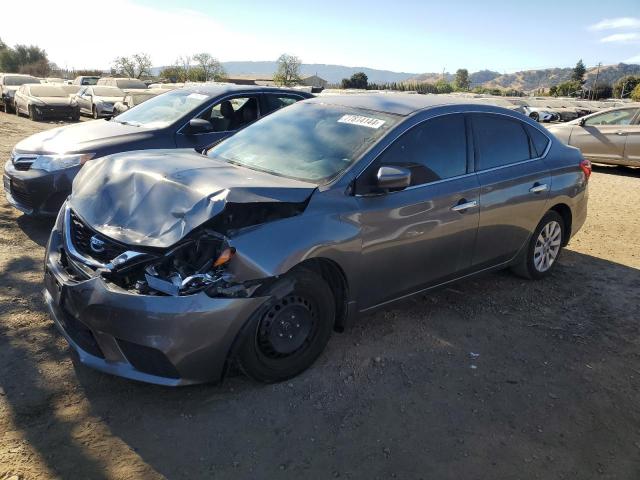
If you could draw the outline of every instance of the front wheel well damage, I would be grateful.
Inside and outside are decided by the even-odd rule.
[[[348,291],[348,285],[346,277],[341,267],[334,261],[327,258],[314,258],[303,261],[294,268],[306,268],[315,272],[323,278],[331,290],[335,301],[335,319],[334,330],[341,332],[345,329],[347,317]]]

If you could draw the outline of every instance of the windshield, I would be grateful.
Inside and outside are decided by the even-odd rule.
[[[94,87],[93,90],[94,95],[98,96],[107,97],[124,97],[125,93],[118,88],[114,87]]]
[[[210,99],[209,95],[198,93],[192,91],[179,89],[180,90],[171,90],[163,94],[150,99],[139,105],[117,116],[113,121],[151,128],[162,128],[170,125],[187,114],[198,108]]]
[[[126,79],[122,80],[116,80],[117,87],[121,89],[145,89],[148,87],[142,81],[134,79]]]
[[[389,114],[330,105],[298,103],[273,113],[210,149],[206,155],[231,163],[280,176],[321,184],[326,183],[340,174],[355,162],[399,121],[401,117]]]
[[[41,82],[37,78],[30,76],[4,76],[3,83],[8,86],[19,86],[24,84],[33,83],[39,84]]]
[[[67,97],[68,95],[63,88],[59,87],[53,86],[38,85],[29,87],[30,94],[35,97]]]
[[[81,80],[81,85],[96,85],[100,77],[83,77]]]
[[[133,105],[137,105],[142,103],[157,95],[158,94],[137,94],[131,96],[131,102]]]

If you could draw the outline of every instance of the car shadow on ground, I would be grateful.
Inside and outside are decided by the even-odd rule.
[[[592,167],[595,172],[628,177],[633,177],[640,178],[640,168],[635,167],[610,165],[595,165],[595,163]]]
[[[51,217],[35,217],[23,214],[15,220],[19,228],[24,232],[26,236],[38,245],[42,247],[45,247],[48,241],[51,230],[55,222],[55,218]]]
[[[361,319],[343,334],[335,334],[327,350],[310,370],[288,382],[265,386],[237,376],[219,384],[172,389],[137,383],[99,373],[77,364],[67,372],[79,398],[88,404],[89,416],[75,419],[59,415],[60,386],[49,380],[41,364],[68,358],[68,349],[61,347],[50,321],[42,332],[10,330],[0,322],[1,375],[13,425],[61,478],[109,478],[113,459],[112,436],[127,445],[130,453],[159,474],[171,478],[298,478],[303,475],[312,478],[452,478],[472,478],[480,472],[495,478],[514,478],[526,464],[527,476],[587,478],[600,471],[630,479],[637,473],[637,434],[640,430],[638,332],[640,270],[567,250],[553,277],[539,282],[527,282],[504,271],[471,279],[432,293],[419,295]],[[23,308],[10,298],[28,298],[28,307],[45,314],[39,299],[40,283],[24,281],[18,273],[39,268],[19,258],[0,275],[0,281],[13,289],[14,295],[0,303],[1,315]],[[93,439],[103,449],[91,450],[76,434],[88,420],[104,425],[109,437]],[[37,342],[37,357],[31,354],[26,342]]]

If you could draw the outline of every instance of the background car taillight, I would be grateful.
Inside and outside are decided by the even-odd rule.
[[[583,172],[585,176],[585,180],[588,181],[592,172],[592,165],[590,161],[586,159],[580,163],[580,167]]]

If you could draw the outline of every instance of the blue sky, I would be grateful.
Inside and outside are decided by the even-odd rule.
[[[143,51],[151,54],[155,65],[172,63],[177,56],[207,51],[223,60],[274,60],[282,52],[298,55],[306,63],[329,63],[413,72],[454,71],[458,68],[467,68],[471,71],[487,68],[504,72],[556,66],[572,66],[581,57],[588,65],[635,61],[640,64],[640,0],[578,1],[555,0],[430,2],[413,0],[376,2],[324,0],[320,2],[292,0],[248,1],[244,0],[224,1],[112,0],[102,8],[101,31],[118,32],[115,37],[83,35],[81,41],[73,28],[51,34],[52,16],[60,15],[62,23],[76,7],[86,11],[88,4],[79,0],[35,0],[35,4],[42,12],[42,27],[19,28],[10,22],[3,25],[2,38],[8,43],[36,43],[47,49],[51,58],[62,66],[85,67],[108,67],[115,56]],[[122,25],[124,19],[139,20],[136,24]],[[4,9],[22,8],[11,1]]]

